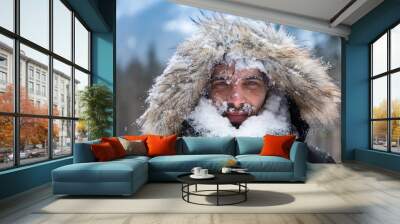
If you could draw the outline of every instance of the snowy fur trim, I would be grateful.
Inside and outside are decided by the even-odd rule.
[[[260,61],[264,66],[264,70],[272,82],[273,87],[282,91],[296,103],[304,120],[310,125],[325,124],[333,124],[339,116],[338,107],[340,100],[340,91],[337,86],[327,73],[328,66],[317,59],[313,58],[308,50],[295,44],[293,38],[282,29],[276,30],[267,23],[253,21],[245,19],[233,19],[220,15],[215,16],[199,19],[197,32],[179,45],[175,53],[170,59],[166,68],[161,75],[157,77],[146,100],[148,107],[144,114],[136,121],[144,133],[151,133],[163,135],[180,132],[182,122],[186,119],[198,104],[202,94],[209,80],[214,66],[224,60],[224,56],[228,55],[232,58],[253,60]]]

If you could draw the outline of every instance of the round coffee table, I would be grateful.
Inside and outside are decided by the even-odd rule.
[[[217,206],[238,204],[247,200],[247,193],[249,190],[246,184],[255,180],[255,178],[253,175],[246,173],[231,173],[225,174],[219,173],[213,174],[215,177],[211,179],[194,179],[190,177],[191,173],[186,174],[178,175],[177,180],[182,183],[181,192],[182,190],[182,199],[189,203],[203,205],[217,205]],[[197,203],[190,200],[190,196],[216,197],[216,204],[207,204]],[[220,203],[221,197],[231,197],[234,196],[241,196],[239,200],[229,203]],[[216,190],[198,190],[196,185],[216,185]],[[238,186],[238,190],[228,190],[220,189],[220,185],[234,185]],[[190,186],[195,185],[195,191],[190,191]],[[215,194],[206,194],[204,193],[215,192]]]

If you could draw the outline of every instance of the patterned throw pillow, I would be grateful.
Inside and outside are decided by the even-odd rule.
[[[146,156],[147,154],[147,150],[144,142],[140,140],[129,140],[119,137],[119,140],[126,152],[126,155],[135,155]]]

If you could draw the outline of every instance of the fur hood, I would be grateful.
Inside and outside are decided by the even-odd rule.
[[[340,90],[326,72],[330,68],[319,59],[313,58],[308,50],[295,44],[294,39],[281,29],[276,31],[270,24],[244,19],[233,19],[220,15],[203,18],[196,21],[198,29],[194,34],[179,45],[175,53],[170,59],[166,68],[161,75],[156,78],[146,100],[148,106],[145,112],[137,121],[143,133],[150,133],[163,135],[180,133],[182,123],[194,109],[198,103],[209,81],[214,66],[222,61],[225,55],[229,53],[239,57],[258,61],[262,63],[274,89],[282,91],[295,102],[303,119],[311,126],[333,124],[339,116],[338,107],[340,100]]]

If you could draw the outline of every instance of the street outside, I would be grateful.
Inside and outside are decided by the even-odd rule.
[[[48,158],[48,152],[47,148],[37,148],[35,149],[30,149],[22,150],[20,153],[21,165],[29,164],[45,160],[49,159]],[[2,156],[2,160],[0,160],[0,170],[6,168],[13,166],[13,163],[14,157],[12,153]],[[71,147],[67,146],[62,147],[58,147],[54,149],[54,157],[58,157],[71,154]]]

